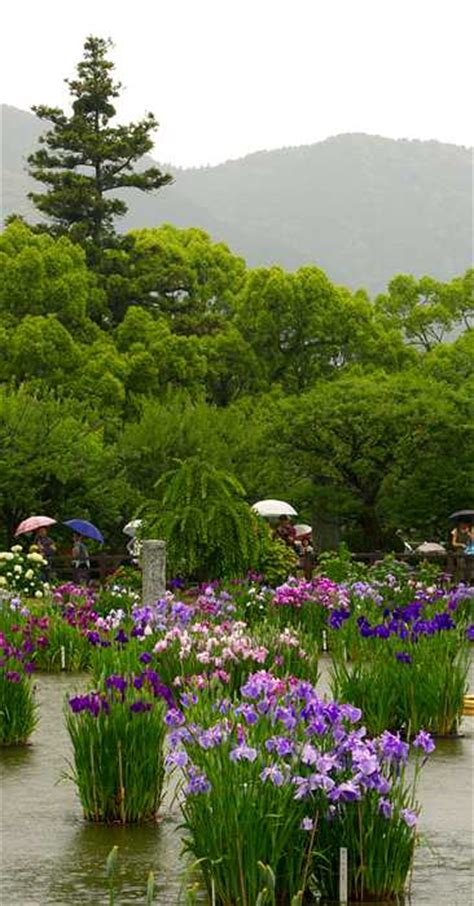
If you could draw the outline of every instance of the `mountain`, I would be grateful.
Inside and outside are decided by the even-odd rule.
[[[373,293],[383,290],[390,278],[398,273],[428,274],[439,279],[449,279],[471,266],[472,226],[472,158],[471,149],[435,142],[396,140],[362,134],[346,134],[311,145],[259,152],[217,166],[183,170],[160,164],[163,169],[174,172],[175,183],[150,197],[134,189],[124,191],[130,212],[119,223],[124,230],[169,222],[181,227],[201,226],[217,241],[225,241],[234,252],[242,255],[250,266],[279,264],[289,271],[309,262],[322,267],[333,281],[355,288],[363,286]],[[33,115],[6,105],[1,107],[2,147],[3,217],[15,211],[34,221],[39,218],[25,196],[36,184],[26,175],[26,159],[46,126]]]

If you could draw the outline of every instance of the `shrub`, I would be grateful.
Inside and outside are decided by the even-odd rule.
[[[163,762],[163,748],[166,728],[165,717],[167,706],[171,701],[170,693],[161,683],[157,674],[150,670],[144,670],[137,676],[110,675],[95,691],[71,697],[66,706],[66,723],[73,747],[73,765],[70,777],[76,785],[86,819],[96,822],[119,822],[123,824],[155,820],[161,799],[164,773]]]

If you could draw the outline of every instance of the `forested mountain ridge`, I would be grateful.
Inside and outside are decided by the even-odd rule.
[[[171,223],[181,227],[197,226],[207,230],[215,241],[225,241],[235,253],[242,255],[250,266],[278,264],[290,271],[308,263],[322,268],[332,281],[354,288],[364,287],[372,294],[382,291],[397,272],[448,280],[464,271],[470,266],[472,237],[471,204],[472,190],[471,151],[466,148],[434,142],[395,140],[361,134],[340,135],[313,145],[254,153],[241,159],[198,169],[174,170],[175,184],[149,196],[132,189],[122,191],[130,209],[120,223],[121,230]],[[26,159],[45,126],[33,115],[6,105],[2,107],[2,214],[20,213],[33,223],[39,217],[26,198],[28,191],[39,188],[26,174]]]

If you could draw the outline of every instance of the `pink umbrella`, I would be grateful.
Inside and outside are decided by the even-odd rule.
[[[21,522],[15,532],[15,536],[25,533],[34,531],[42,527],[49,526],[56,523],[55,519],[45,516],[32,516]]]

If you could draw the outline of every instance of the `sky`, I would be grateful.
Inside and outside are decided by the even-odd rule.
[[[161,162],[184,167],[214,164],[260,150],[314,143],[339,133],[362,132],[394,138],[430,139],[463,145],[473,145],[472,88],[472,18],[470,0],[187,0],[139,0],[123,3],[112,0],[81,0],[77,5],[58,0],[9,2],[2,14],[1,101],[28,111],[34,103],[68,108],[69,98],[64,78],[73,76],[88,34],[113,39],[112,59],[123,88],[117,104],[117,122],[135,121],[151,110],[160,122],[153,156]]]

